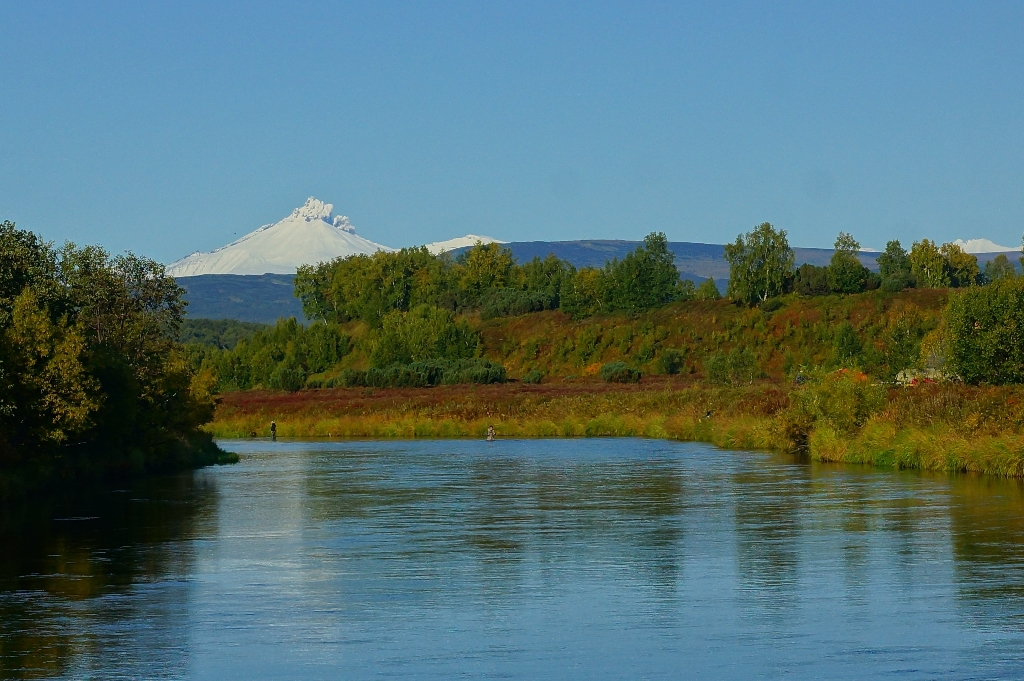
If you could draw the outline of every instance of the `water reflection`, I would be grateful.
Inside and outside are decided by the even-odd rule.
[[[189,540],[215,532],[216,493],[212,481],[202,476],[185,475],[141,482],[124,489],[68,492],[6,507],[0,513],[0,654],[0,670],[5,678],[40,678],[79,674],[94,662],[132,652],[139,645],[154,646],[156,664],[174,665],[187,640],[186,611],[187,589],[173,581],[186,579],[195,566]],[[152,585],[172,581],[171,588],[153,589]],[[148,592],[145,598],[132,597],[138,591]],[[145,633],[137,626],[148,621]]]
[[[304,443],[227,443],[243,455],[242,464],[70,498],[46,499],[5,511],[0,521],[0,670],[4,678],[452,678],[671,678],[695,674],[715,678],[775,676],[846,678],[896,674],[909,678],[1022,676],[1024,666],[1024,493],[1018,482],[821,465],[765,454],[720,451],[697,445],[636,440],[528,442]]]

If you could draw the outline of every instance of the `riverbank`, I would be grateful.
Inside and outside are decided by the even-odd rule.
[[[208,466],[238,463],[238,455],[221,448],[208,433],[201,431],[166,441],[160,448],[147,451],[122,447],[86,445],[47,452],[37,452],[34,457],[0,468],[0,501],[23,499],[33,494],[63,489],[79,489],[115,480],[127,480],[171,473]]]
[[[932,385],[887,390],[883,400],[863,422],[852,425],[830,418],[808,421],[796,405],[799,389],[767,383],[741,387],[711,387],[676,378],[646,379],[639,384],[567,383],[544,385],[517,384],[410,389],[350,389],[310,390],[293,393],[253,391],[224,394],[207,429],[213,436],[228,438],[268,436],[271,419],[276,421],[278,436],[301,438],[483,438],[492,424],[500,437],[650,437],[705,442],[727,449],[803,450],[815,460],[871,464],[877,466],[1024,477],[1024,413],[1021,408],[1024,391],[1017,388],[976,388],[953,385]]]

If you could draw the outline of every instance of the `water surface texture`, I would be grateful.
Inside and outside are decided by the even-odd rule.
[[[0,526],[0,673],[4,678],[417,679],[1023,678],[1024,663],[1024,492],[1016,481],[812,464],[768,453],[722,452],[703,445],[629,439],[593,440],[314,443],[245,441],[222,443],[241,455],[241,463],[69,498],[42,498],[5,511]]]

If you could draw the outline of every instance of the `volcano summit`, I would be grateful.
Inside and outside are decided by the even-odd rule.
[[[171,276],[182,277],[211,274],[238,274],[242,275],[275,274],[292,274],[302,264],[313,264],[355,254],[368,254],[378,251],[391,249],[358,236],[346,216],[332,216],[333,206],[310,196],[305,204],[277,223],[266,225],[229,244],[208,253],[196,252],[169,265],[167,271]]]

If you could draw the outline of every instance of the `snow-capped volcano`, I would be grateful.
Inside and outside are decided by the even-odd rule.
[[[959,246],[964,252],[972,254],[1006,252],[1017,252],[1021,251],[1021,247],[1009,247],[999,245],[987,239],[970,239],[966,241],[958,239],[951,243]]]
[[[435,255],[460,248],[467,247],[471,247],[479,243],[483,244],[496,243],[504,244],[509,242],[499,240],[491,237],[468,234],[465,236],[427,244],[425,246],[429,252]]]
[[[182,277],[209,274],[293,274],[300,265],[317,263],[355,254],[368,254],[381,250],[394,250],[358,236],[346,216],[332,216],[333,206],[310,197],[305,204],[277,223],[263,226],[232,243],[208,253],[196,252],[169,265],[167,271],[171,276]]]

